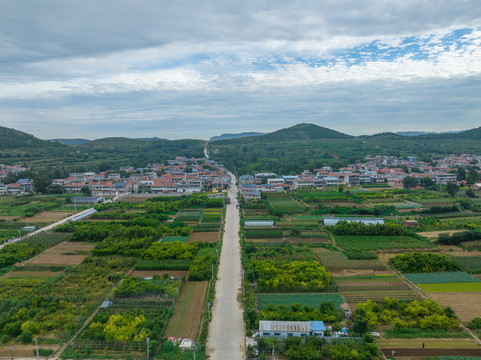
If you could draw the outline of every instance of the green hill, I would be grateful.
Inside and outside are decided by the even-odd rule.
[[[261,141],[278,141],[301,140],[324,139],[348,139],[353,137],[334,130],[312,124],[303,123],[288,128],[282,129],[257,138]]]
[[[60,148],[64,148],[64,146],[60,144],[52,143],[49,141],[39,139],[31,135],[17,130],[4,127],[0,127],[0,150],[31,150],[49,148],[59,149]]]

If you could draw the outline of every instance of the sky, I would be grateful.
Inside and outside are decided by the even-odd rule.
[[[242,1],[92,0],[0,0],[0,125],[27,132],[43,139],[60,138],[79,138],[94,139],[114,136],[207,139],[218,134],[251,131],[268,132],[302,123],[311,123],[353,135],[370,134],[388,131],[453,131],[481,127],[481,0],[368,0],[278,1],[246,0]]]

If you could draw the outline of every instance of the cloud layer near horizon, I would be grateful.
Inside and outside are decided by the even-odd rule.
[[[327,1],[320,5],[314,1],[247,2],[231,5],[219,1],[195,2],[117,1],[27,1],[15,2],[3,0],[0,16],[0,125],[32,133],[42,138],[69,137],[97,138],[111,136],[185,138],[205,138],[225,132],[252,131],[269,131],[303,122],[310,122],[355,135],[385,131],[420,130],[442,131],[480,127],[481,103],[481,5],[478,1],[366,1],[361,5],[356,1]]]

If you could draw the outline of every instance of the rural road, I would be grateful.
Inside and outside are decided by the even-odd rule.
[[[227,205],[226,210],[225,230],[218,274],[218,279],[216,283],[216,295],[213,308],[213,316],[210,324],[209,335],[207,345],[207,350],[212,360],[231,360],[244,359],[245,350],[244,331],[243,310],[238,298],[241,290],[241,260],[239,232],[239,223],[240,219],[237,207],[237,192],[236,179],[232,173],[229,173],[231,177],[231,186],[228,193],[232,203]]]

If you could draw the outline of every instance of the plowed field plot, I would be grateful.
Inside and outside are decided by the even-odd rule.
[[[464,322],[468,322],[476,317],[481,317],[481,291],[477,292],[465,292],[461,293],[457,292],[430,292],[426,295],[431,298],[443,306],[449,306],[453,309],[460,320]]]
[[[367,288],[364,290],[341,290],[342,295],[344,296],[345,300],[350,306],[351,308],[355,308],[355,305],[360,302],[364,302],[370,300],[377,302],[382,302],[385,297],[394,298],[401,300],[416,300],[420,298],[414,291],[410,289],[400,290],[391,289],[383,290],[379,290],[371,288]]]
[[[382,301],[385,297],[396,298],[402,300],[413,300],[420,297],[406,284],[395,275],[391,274],[386,276],[367,275],[343,277],[332,277],[338,286],[341,293],[351,308],[355,308],[355,305],[359,302],[365,301],[369,299],[377,302]]]
[[[381,348],[422,348],[423,343],[425,348],[425,349],[440,348],[479,348],[479,346],[474,339],[458,339],[460,338],[452,339],[432,339],[426,338],[428,339],[376,339],[376,344]]]
[[[80,264],[84,258],[88,256],[90,251],[96,246],[85,242],[62,242],[29,260],[24,264],[33,265],[62,265],[67,266]]]
[[[445,233],[451,235],[455,233],[463,231],[464,230],[448,230],[444,231],[435,231],[421,232],[417,233],[418,235],[423,236],[431,240],[437,240],[439,235]]]
[[[375,287],[376,289],[382,287],[393,287],[400,286],[405,287],[405,284],[396,277],[397,276],[391,275],[380,276],[372,275],[365,276],[354,276],[350,277],[346,276],[342,277],[334,277],[333,280],[335,281],[339,288],[365,287]]]
[[[145,278],[146,277],[154,277],[152,276],[157,275],[161,276],[165,274],[169,274],[169,276],[176,277],[180,278],[188,275],[188,271],[186,270],[134,270],[129,273],[129,276],[133,276]]]
[[[199,330],[201,318],[208,281],[202,282],[186,282],[183,287],[175,307],[173,315],[167,327],[165,334],[166,337],[178,337],[195,339]]]
[[[322,244],[329,243],[329,239],[324,237],[314,238],[316,237],[288,237],[287,240],[290,243],[294,245],[301,244]]]
[[[119,202],[134,203],[138,203],[143,202],[149,199],[149,197],[127,197],[120,199]]]
[[[190,243],[194,242],[213,243],[217,242],[218,240],[219,233],[217,232],[195,232],[190,235],[190,236],[187,242]]]
[[[43,223],[54,222],[64,218],[74,213],[70,211],[61,212],[53,211],[45,211],[36,214],[28,220],[29,222],[36,223]]]
[[[267,305],[271,304],[276,305],[283,305],[288,306],[292,304],[297,303],[303,306],[308,305],[318,308],[320,303],[329,301],[333,302],[336,308],[340,309],[341,304],[344,302],[342,298],[339,294],[335,293],[331,294],[327,293],[304,293],[302,294],[257,294],[257,298],[259,309],[264,309]]]
[[[15,344],[13,347],[13,353],[10,345],[5,345],[0,348],[0,359],[21,358],[34,358],[35,345],[33,344],[24,345],[20,344]],[[54,344],[39,344],[39,349],[50,349],[56,351],[59,346]]]
[[[464,360],[470,359],[471,360],[477,360],[477,358],[481,356],[481,349],[467,348],[446,348],[448,349],[440,348],[427,349],[417,348],[380,348],[381,352],[387,357],[390,357],[392,355],[392,351],[394,350],[397,358],[407,358],[407,359],[419,357],[425,359],[429,357],[455,357],[460,360],[464,358]]]
[[[468,283],[479,282],[481,281],[471,275],[464,272],[442,272],[438,273],[426,273],[404,274],[404,276],[414,284],[430,284],[453,283]]]
[[[312,249],[316,254],[323,266],[324,266],[331,272],[335,271],[356,270],[368,270],[372,271],[377,270],[387,270],[386,266],[381,262],[377,260],[349,260],[342,252],[338,251],[331,251],[327,252],[323,251],[315,251],[318,249]]]

